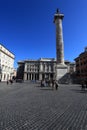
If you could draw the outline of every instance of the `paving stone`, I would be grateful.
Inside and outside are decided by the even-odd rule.
[[[87,90],[83,91],[82,91],[80,86],[78,85],[60,85],[59,89],[57,90],[52,90],[52,88],[48,87],[43,87],[42,89],[38,83],[25,82],[23,83],[14,83],[12,84],[0,83],[0,130],[87,130]]]

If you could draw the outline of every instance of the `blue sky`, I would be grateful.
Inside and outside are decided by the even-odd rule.
[[[53,22],[54,15],[58,7],[63,14],[64,14],[63,24],[63,28],[64,48],[64,54],[65,60],[73,61],[80,53],[84,51],[84,47],[87,46],[87,0],[0,0],[0,43],[1,43],[8,49],[15,54],[15,67],[17,67],[17,61],[21,60],[30,59],[37,59],[41,57],[54,58],[56,57],[56,42],[55,25]]]

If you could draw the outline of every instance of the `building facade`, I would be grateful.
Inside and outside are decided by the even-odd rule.
[[[75,57],[76,67],[76,71],[77,77],[81,80],[87,80],[87,47],[86,47],[84,52],[82,52],[76,59]]]
[[[0,81],[6,81],[12,78],[13,74],[14,66],[14,59],[15,57],[13,53],[12,53],[1,44],[0,45]]]
[[[19,68],[18,66],[18,70],[17,73],[18,71],[17,75],[19,79],[20,78],[26,80],[36,80],[49,79],[54,78],[55,74],[55,68],[56,62],[54,58],[41,58],[37,60],[31,60],[19,61],[18,64]]]
[[[48,80],[52,79],[56,79],[55,75],[56,73],[56,59],[54,58],[41,58],[37,60],[30,60],[18,61],[17,77],[19,79],[23,79],[24,81],[29,80],[39,80],[50,79]],[[71,70],[72,66],[73,66],[73,72],[75,69],[74,70],[75,64],[73,63],[72,65],[69,61],[65,61],[65,63],[68,67],[68,72],[67,72],[68,74]]]

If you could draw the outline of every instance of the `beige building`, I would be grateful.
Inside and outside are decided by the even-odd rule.
[[[76,66],[76,74],[78,78],[80,81],[85,80],[83,81],[87,80],[87,48],[86,46],[84,52],[80,53],[78,57],[75,58]]]
[[[2,81],[6,81],[12,78],[13,77],[14,63],[14,59],[15,57],[13,53],[12,53],[1,44],[0,45],[0,80]]]
[[[29,80],[35,80],[50,79],[48,80],[52,79],[55,79],[56,77],[55,78],[56,74],[55,76],[56,70],[56,59],[54,58],[41,58],[37,60],[30,60],[18,61],[17,77],[19,79],[23,79],[24,81]],[[67,73],[70,73],[75,71],[75,64],[73,63],[68,62],[70,61],[65,61],[66,66],[67,64],[68,70],[67,68]]]

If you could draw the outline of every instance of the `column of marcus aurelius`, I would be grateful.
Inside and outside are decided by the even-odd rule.
[[[56,77],[55,75],[56,79],[56,80],[60,80],[67,72],[67,67],[64,63],[64,50],[63,35],[62,26],[62,22],[64,15],[65,14],[61,14],[58,9],[57,10],[56,14],[54,14],[54,22],[56,26],[56,63],[57,61],[56,68]]]

